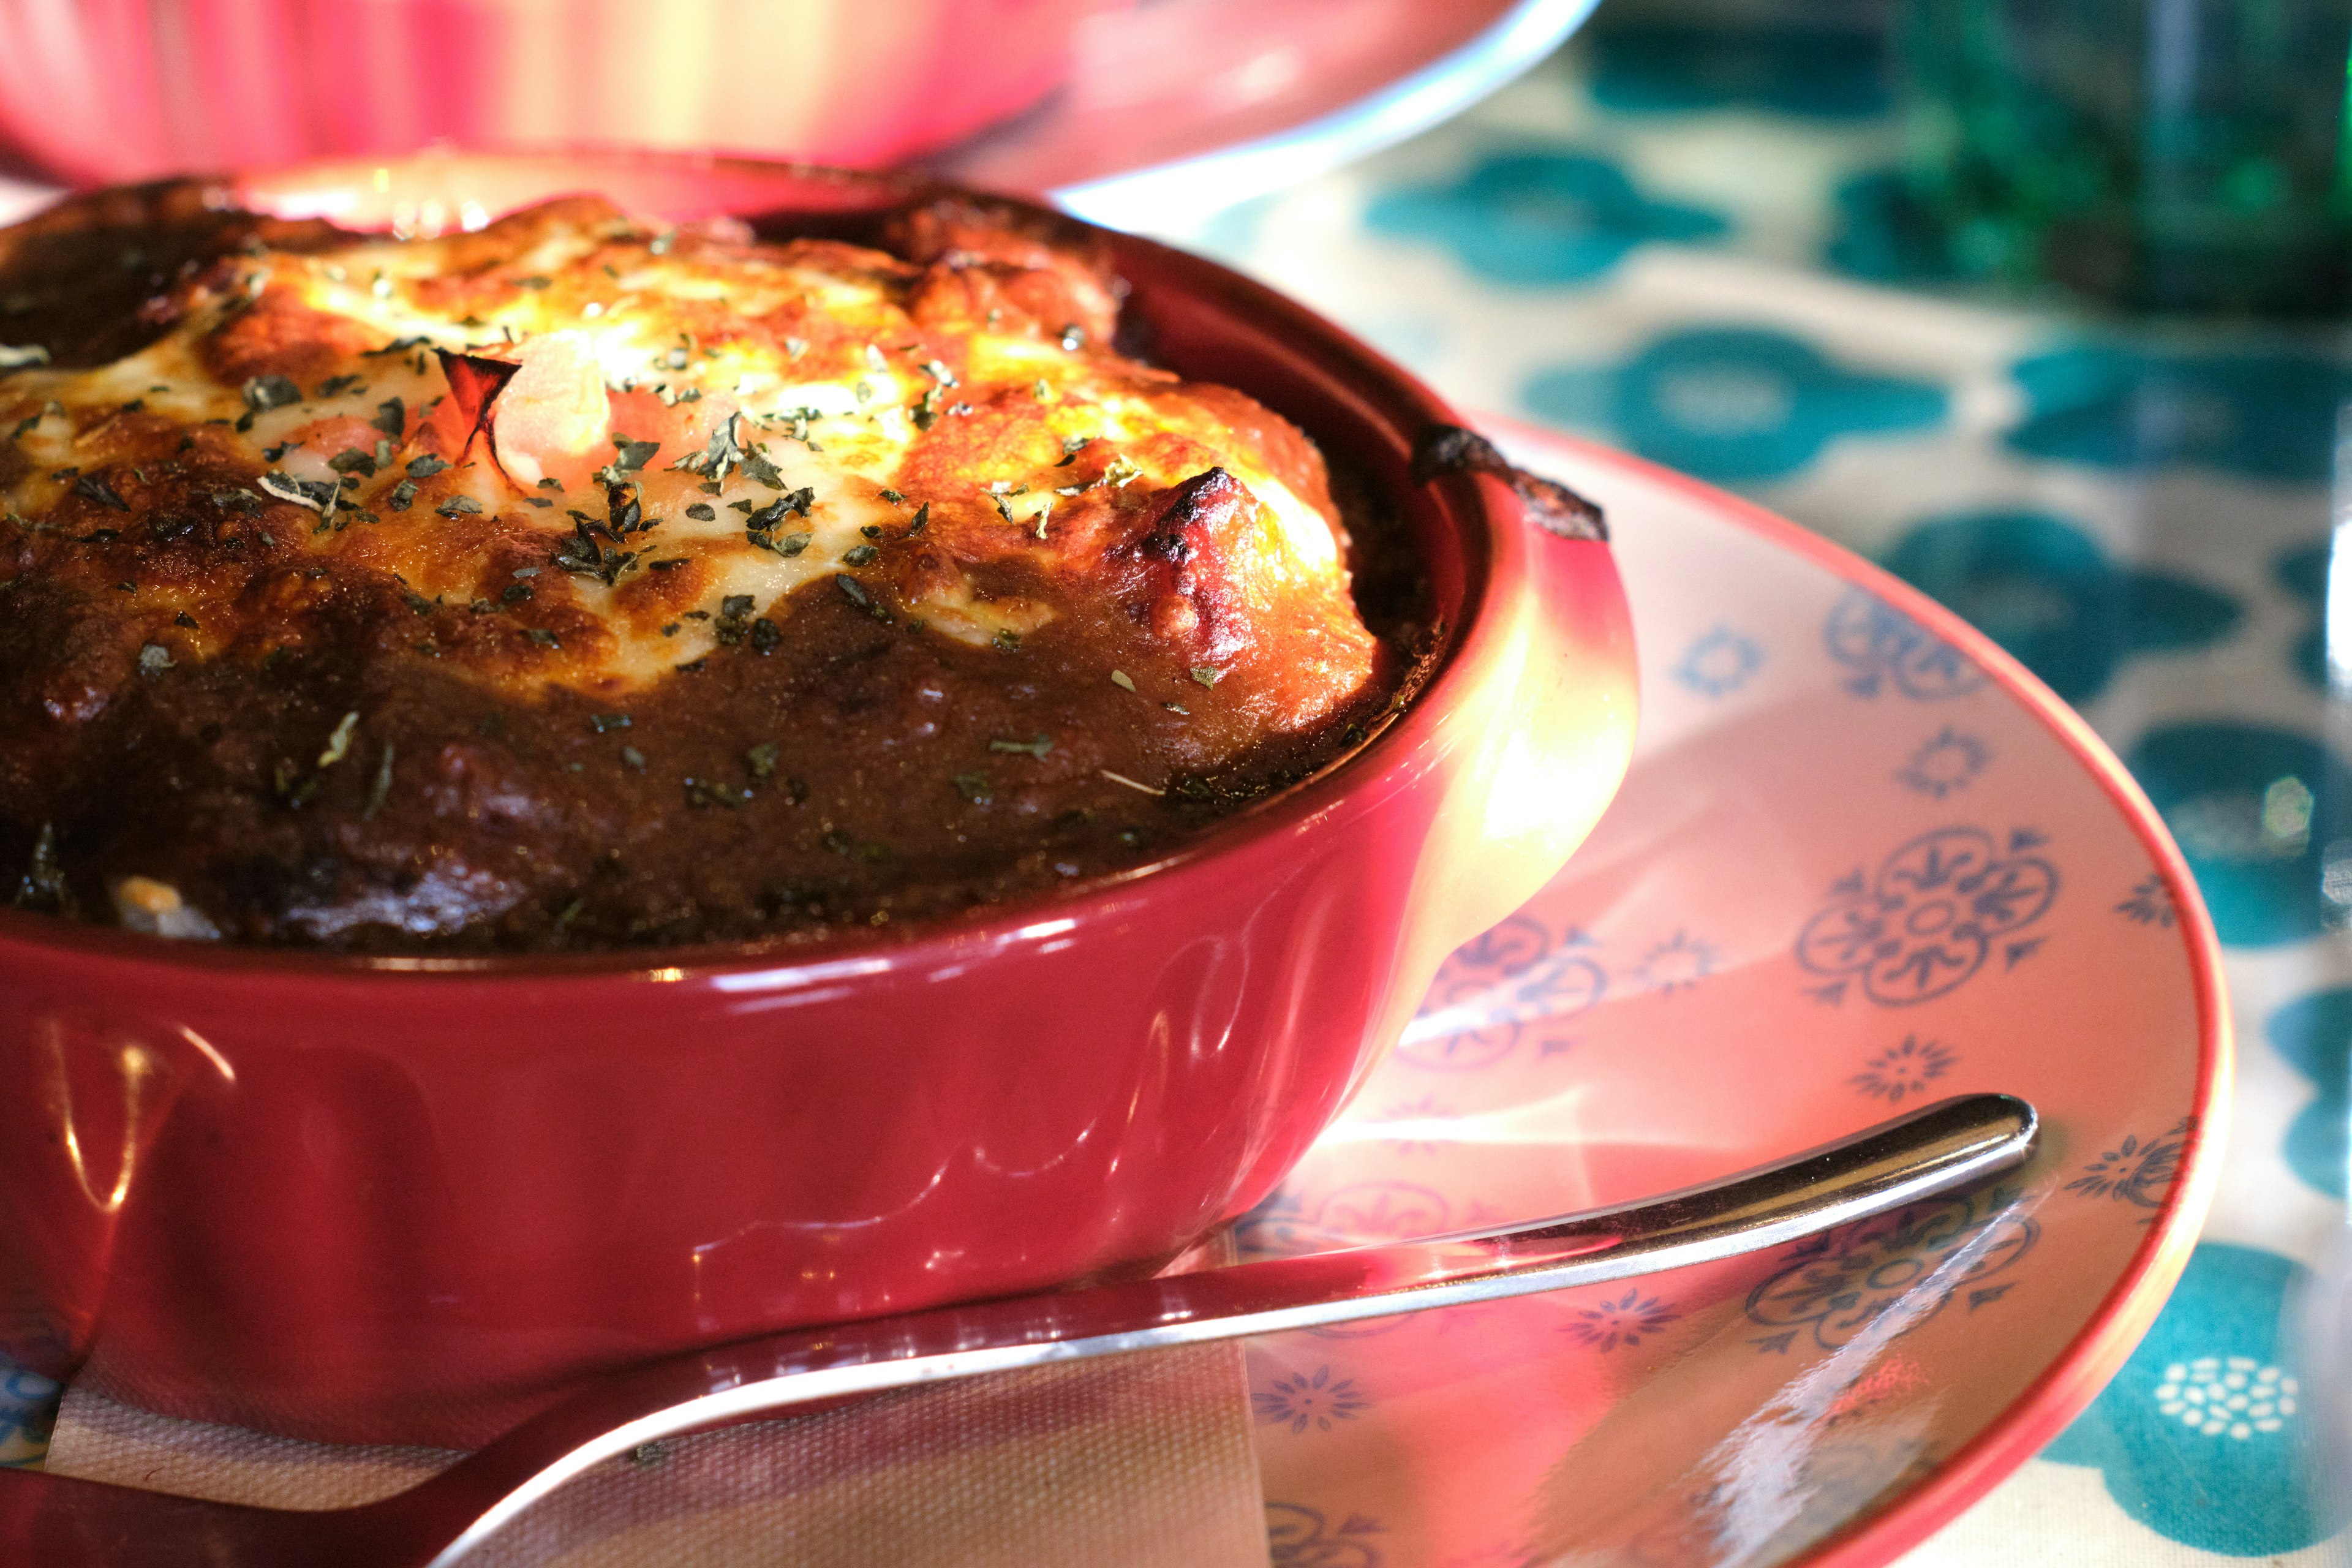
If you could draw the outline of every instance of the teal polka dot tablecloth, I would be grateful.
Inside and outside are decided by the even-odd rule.
[[[2221,1195],[2182,1283],[2145,1342],[2095,1405],[2040,1456],[1905,1561],[1912,1568],[2352,1563],[2352,1457],[2326,1438],[2331,1389],[2301,1327],[2316,1281],[2340,1291],[2351,1013],[2352,699],[2330,705],[2325,631],[2331,520],[2352,477],[2339,452],[2339,412],[2352,402],[2352,348],[2341,329],[2130,324],[2055,306],[2001,305],[1940,289],[1888,173],[1897,144],[1874,43],[1864,37],[1606,26],[1467,116],[1354,167],[1165,236],[1243,268],[1339,319],[1423,374],[1455,403],[1584,433],[1746,495],[1874,559],[1980,626],[2082,711],[2126,761],[2182,845],[2225,942],[2241,1063]],[[1688,681],[1738,679],[1744,651],[1732,640],[1691,651]],[[2148,1151],[2119,1147],[2104,1157],[2119,1173],[2145,1165]]]

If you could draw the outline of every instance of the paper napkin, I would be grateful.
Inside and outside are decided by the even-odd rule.
[[[1263,1497],[1239,1347],[1225,1343],[1005,1374],[879,1397],[855,1406],[688,1436],[596,1468],[530,1510],[480,1552],[485,1568],[560,1564],[564,1568],[1261,1568],[1268,1561]],[[397,1493],[463,1457],[444,1449],[333,1447],[158,1415],[75,1388],[65,1396],[47,1455],[48,1471],[202,1498],[286,1508],[343,1507]]]

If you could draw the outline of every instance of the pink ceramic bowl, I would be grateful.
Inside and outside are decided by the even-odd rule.
[[[872,936],[823,952],[719,948],[517,960],[368,960],[198,947],[0,913],[0,1278],[11,1291],[0,1351],[150,1408],[328,1439],[468,1445],[523,1416],[568,1380],[600,1366],[769,1329],[1026,1289],[1164,1259],[1271,1190],[1396,1038],[1448,951],[1506,915],[1550,878],[1601,812],[1629,761],[1636,696],[1629,617],[1608,546],[1538,530],[1510,484],[1481,473],[1415,480],[1412,454],[1454,416],[1395,366],[1289,301],[1209,263],[1126,236],[1108,237],[1161,360],[1251,392],[1373,477],[1406,516],[1445,625],[1440,668],[1413,706],[1354,759],[1140,873],[982,921]],[[928,189],[913,180],[665,155],[599,154],[302,168],[242,181],[245,201],[375,225],[593,189],[673,218],[722,212],[846,226]]]
[[[595,143],[700,148],[866,165],[887,164],[943,147],[1032,106],[1066,76],[1074,28],[1101,0],[802,0],[791,5],[706,0],[0,0],[0,142],[58,177],[81,184],[148,178],[192,166],[257,166],[324,155],[408,153],[436,142],[519,147]]]

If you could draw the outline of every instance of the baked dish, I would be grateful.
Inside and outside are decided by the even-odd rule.
[[[0,234],[0,855],[17,904],[176,936],[363,951],[540,949],[821,935],[982,908],[1136,868],[1358,745],[1401,704],[1416,668],[1410,566],[1382,556],[1377,508],[1340,512],[1322,458],[1301,432],[1244,395],[1159,371],[1118,340],[1118,281],[1083,232],[957,196],[900,211],[866,242],[641,223],[592,196],[553,200],[473,231],[405,240],[225,209],[217,191],[190,182],[121,194]]]

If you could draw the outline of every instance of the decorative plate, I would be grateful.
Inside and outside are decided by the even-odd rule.
[[[1276,1563],[1297,1568],[1638,1563],[1670,1568],[1884,1563],[1951,1517],[2063,1428],[2123,1362],[2182,1270],[2214,1182],[2230,1055],[2215,939],[2182,861],[2146,799],[2084,724],[2004,653],[1919,595],[1836,548],[1721,493],[1601,448],[1517,430],[1517,457],[1601,501],[1611,517],[1643,647],[1643,739],[1623,794],[1567,871],[1517,915],[1452,959],[1404,1041],[1280,1193],[1243,1223],[1244,1250],[1268,1253],[1485,1226],[1653,1194],[1763,1162],[1951,1092],[2000,1089],[2029,1098],[2043,1114],[2042,1148],[2020,1180],[1763,1256],[1606,1288],[1266,1339],[1251,1349],[1251,1385]]]
[[[1591,14],[1594,0],[1114,0],[1087,8],[1073,35],[1068,79],[1035,108],[921,161],[950,179],[984,187],[1044,195],[1089,221],[1131,229],[1201,215],[1297,183],[1414,134],[1465,109],[1544,58]],[[347,144],[305,139],[298,128],[246,126],[223,132],[252,144],[197,159],[208,165],[264,164],[325,153]],[[45,170],[0,157],[0,222],[13,221],[59,193],[40,181]],[[721,104],[699,144],[750,152],[776,147]],[[872,151],[920,136],[878,122],[851,134]],[[80,50],[104,43],[75,34],[55,40],[78,68]],[[647,140],[667,147],[697,144],[673,123]],[[518,143],[512,127],[475,139],[494,145]],[[579,141],[577,136],[539,134],[519,140],[541,145]],[[411,131],[390,127],[393,142],[414,145]],[[889,29],[872,30],[866,44],[890,45]],[[116,161],[142,156],[116,148],[102,155]],[[855,163],[855,147],[845,143],[833,156]],[[140,48],[148,47],[143,23],[132,17]],[[115,163],[78,168],[89,178]],[[529,15],[499,26],[533,26]],[[494,120],[513,105],[482,110]]]
[[[1546,57],[1592,11],[1593,0],[1169,0],[1102,6],[1078,26],[1067,83],[1037,110],[930,161],[947,176],[982,187],[1044,194],[1083,218],[1124,229],[1166,223],[1171,214],[1199,215],[1299,182],[1423,130],[1466,108]]]
[[[2033,1100],[2044,1118],[2041,1152],[2019,1179],[1770,1253],[1607,1287],[1273,1337],[1248,1347],[1250,1393],[1276,1568],[1866,1568],[1889,1562],[1973,1501],[2085,1407],[2147,1328],[2186,1262],[2215,1184],[2230,1054],[2215,939],[2181,859],[2138,789],[2075,715],[1980,636],[1871,566],[1740,501],[1602,448],[1506,429],[1518,459],[1566,480],[1608,508],[1643,648],[1643,738],[1624,791],[1567,871],[1512,918],[1453,957],[1404,1040],[1281,1191],[1238,1226],[1243,1251],[1261,1255],[1486,1226],[1654,1194],[1795,1152],[1948,1093],[2003,1089]],[[2157,1396],[2180,1420],[2277,1426],[2298,1392],[2274,1378],[2216,1398],[2193,1364]]]

